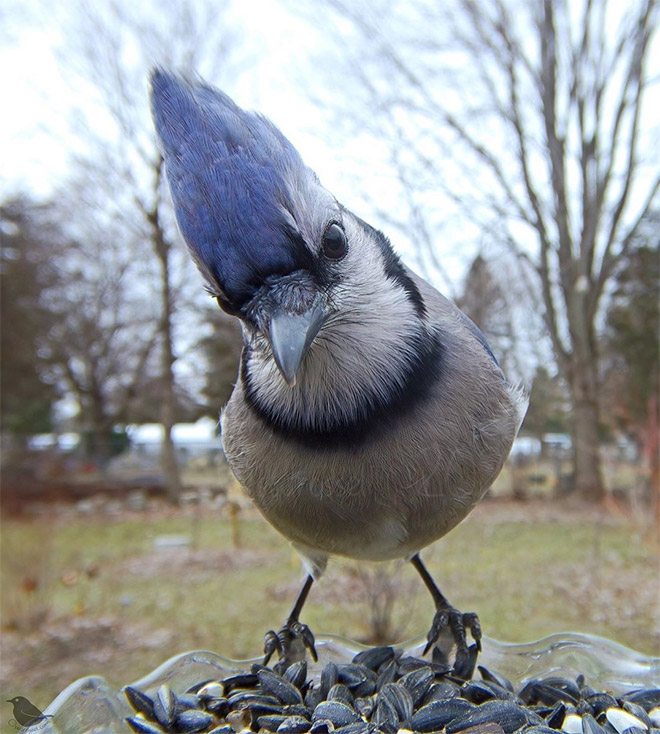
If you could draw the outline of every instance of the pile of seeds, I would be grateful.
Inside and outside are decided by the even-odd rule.
[[[481,679],[461,680],[447,664],[406,656],[391,647],[377,647],[358,653],[349,664],[326,663],[318,679],[308,678],[306,662],[295,663],[280,674],[268,666],[254,664],[250,671],[218,680],[203,681],[179,695],[163,684],[153,697],[129,686],[124,691],[136,714],[126,720],[133,731],[145,734],[235,734],[239,732],[290,734],[393,734],[403,731],[410,732],[455,734],[469,730],[471,734],[555,734],[558,730],[571,734],[660,734],[660,689],[634,690],[620,696],[592,689],[580,675],[576,680],[555,676],[529,681],[517,692],[510,681],[498,673],[478,665]]]

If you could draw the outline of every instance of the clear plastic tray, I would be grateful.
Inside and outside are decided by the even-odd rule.
[[[527,680],[559,674],[573,678],[582,673],[591,687],[619,693],[638,688],[660,687],[660,658],[647,656],[600,637],[575,633],[559,633],[531,643],[521,644],[507,644],[485,637],[479,663],[508,677],[515,684],[523,685]],[[66,687],[47,708],[44,713],[52,716],[46,721],[21,731],[32,734],[125,734],[128,730],[124,718],[132,713],[121,690],[115,690],[102,677],[90,676],[79,680]],[[178,655],[165,662],[147,676],[129,684],[144,691],[152,691],[165,682],[178,694],[201,680],[224,677],[248,669],[253,662],[261,662],[260,658],[238,661],[207,651],[193,651]],[[368,648],[363,645],[340,637],[327,635],[317,638],[318,663],[310,664],[309,675],[319,674],[326,662],[349,662],[357,652]],[[421,635],[397,646],[407,654],[420,656],[425,643]]]

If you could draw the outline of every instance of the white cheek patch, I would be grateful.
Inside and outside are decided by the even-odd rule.
[[[427,335],[413,304],[401,284],[386,275],[384,261],[378,248],[362,231],[352,232],[349,255],[339,264],[341,279],[328,294],[331,312],[302,362],[295,387],[288,386],[279,373],[267,349],[253,349],[248,367],[253,394],[259,404],[267,413],[301,429],[310,428],[325,430],[359,421],[378,405],[387,405],[406,383],[412,365],[419,357],[416,350]]]

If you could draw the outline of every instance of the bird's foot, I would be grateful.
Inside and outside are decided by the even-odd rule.
[[[456,645],[456,654],[453,666],[454,674],[465,680],[469,679],[472,675],[478,654],[481,650],[481,639],[482,635],[480,623],[476,613],[463,613],[448,604],[437,609],[430,629],[427,635],[427,643],[424,650],[424,656],[437,643],[441,635],[445,630],[449,630]],[[466,629],[470,630],[474,643],[468,647]]]
[[[277,650],[279,657],[279,667],[285,668],[293,662],[304,659],[306,649],[316,663],[318,658],[315,646],[315,639],[311,630],[307,625],[295,620],[288,620],[279,632],[271,630],[266,633],[264,644],[264,665],[267,665],[273,653]]]

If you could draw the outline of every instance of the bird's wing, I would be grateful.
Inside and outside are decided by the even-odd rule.
[[[457,333],[459,337],[475,339],[498,368],[499,364],[490,347],[484,335],[474,322],[449,299],[443,295],[430,284],[410,269],[406,268],[408,274],[414,281],[421,293],[431,320],[436,322],[444,328],[448,328]]]
[[[529,397],[522,384],[511,385],[504,374],[483,333],[471,319],[464,313],[449,299],[444,296],[425,280],[408,268],[406,268],[408,274],[414,281],[421,293],[426,306],[430,321],[446,332],[448,330],[453,336],[464,344],[477,343],[500,374],[506,386],[517,421],[516,435],[520,428],[528,408],[529,402]]]

